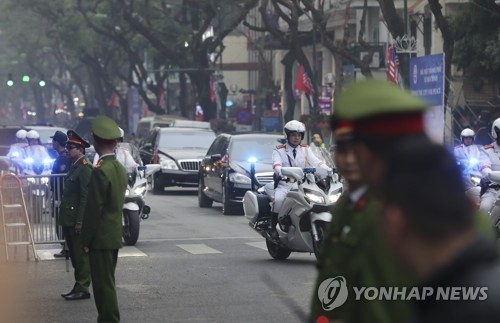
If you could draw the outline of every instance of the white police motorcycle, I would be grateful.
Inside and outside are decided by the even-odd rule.
[[[148,178],[161,169],[159,164],[150,164],[145,166],[136,166],[138,167],[127,173],[128,177],[128,185],[125,194],[125,199],[123,209],[123,239],[126,245],[135,245],[139,237],[140,225],[141,218],[142,220],[148,219],[151,209],[145,202],[145,200],[148,190]]]
[[[255,190],[247,191],[244,196],[243,201],[244,214],[249,221],[249,226],[266,239],[266,244],[269,254],[275,259],[281,260],[288,258],[291,252],[306,252],[313,253],[317,256],[325,237],[326,229],[332,218],[330,209],[340,196],[342,192],[342,185],[337,174],[329,171],[326,177],[319,175],[323,169],[291,167],[282,167],[281,172],[293,186],[286,196],[278,216],[278,223],[275,229],[279,236],[271,234],[273,230],[270,226],[271,220],[270,215],[272,198],[274,194],[274,183],[269,183]]]

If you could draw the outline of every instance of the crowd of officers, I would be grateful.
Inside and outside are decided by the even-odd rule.
[[[119,140],[123,136],[117,124],[110,118],[103,116],[94,119],[92,125],[93,142],[94,148],[99,156],[95,165],[88,161],[84,151],[91,145],[72,129],[65,133],[58,131],[53,136],[53,147],[59,154],[53,165],[52,174],[67,174],[59,178],[64,181],[62,193],[54,195],[57,223],[61,227],[74,271],[75,283],[69,292],[60,295],[68,301],[90,299],[89,287],[92,282],[95,303],[98,311],[97,322],[120,322],[120,316],[115,285],[115,271],[119,249],[122,245],[122,209],[128,180],[125,168],[117,158],[116,151]]]
[[[424,131],[424,113],[428,105],[405,90],[384,81],[366,80],[352,83],[340,94],[332,126],[336,142],[334,160],[338,171],[345,180],[346,191],[332,208],[332,221],[328,229],[318,262],[318,275],[313,293],[309,321],[314,322],[381,322],[498,322],[500,317],[500,265],[492,223],[467,196],[462,171],[455,157],[447,148],[431,141]],[[355,287],[377,288],[416,287],[421,290],[427,288],[486,288],[487,298],[468,300],[462,297],[446,300],[434,297],[406,299],[400,295],[397,299],[356,299]],[[478,148],[491,160],[478,168],[486,174],[489,169],[500,170],[500,145],[495,141],[490,147]],[[342,288],[340,282],[346,282],[349,293],[343,305],[335,301]],[[499,141],[500,119],[493,124],[492,136]],[[327,279],[335,280],[323,291]],[[467,155],[470,150],[464,147]]]

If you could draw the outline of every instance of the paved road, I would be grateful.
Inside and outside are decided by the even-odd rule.
[[[294,309],[306,312],[309,305],[316,273],[314,256],[307,254],[292,254],[288,260],[280,262],[272,259],[267,253],[263,239],[250,229],[243,216],[224,216],[218,203],[207,209],[198,209],[195,189],[170,189],[160,195],[148,195],[148,202],[153,210],[150,219],[142,222],[139,241],[135,247],[127,247],[121,250],[116,274],[119,303],[123,322],[301,322]],[[17,304],[21,306],[14,319],[25,322],[92,322],[96,320],[96,312],[93,299],[73,302],[66,301],[58,295],[72,287],[72,273],[65,272],[64,260],[41,261],[37,263],[20,260],[14,264],[15,274],[9,273],[12,279],[2,280],[2,290],[24,290],[18,285],[24,282],[30,287],[20,294]],[[57,246],[51,246],[52,250],[39,251],[48,259]]]

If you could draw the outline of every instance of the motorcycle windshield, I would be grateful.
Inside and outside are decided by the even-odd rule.
[[[327,166],[331,168],[335,168],[335,166],[332,157],[330,153],[326,148],[322,147],[318,147],[314,145],[310,145],[311,149],[318,159],[322,160]]]

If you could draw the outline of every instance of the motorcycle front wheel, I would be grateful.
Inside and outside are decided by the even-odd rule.
[[[318,237],[318,241],[315,241],[314,236],[311,230],[311,235],[314,252],[316,259],[318,259],[320,252],[322,246],[324,242],[326,231],[327,223],[326,223],[322,221],[318,221],[313,224],[314,226],[315,224]]]
[[[280,260],[284,260],[286,259],[290,256],[291,252],[289,249],[282,247],[275,243],[271,241],[266,239],[266,243],[267,249],[270,255],[275,259]]]
[[[123,237],[125,244],[130,246],[135,245],[138,239],[140,227],[140,220],[139,211],[124,210],[123,213],[124,218],[123,231]]]

